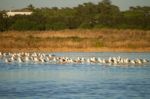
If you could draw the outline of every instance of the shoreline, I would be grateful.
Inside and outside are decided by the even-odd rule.
[[[79,48],[23,48],[17,49],[19,48],[10,48],[12,49],[8,48],[4,48],[6,49],[0,49],[0,52],[150,52],[150,48],[138,48],[134,49],[128,48],[83,48],[77,49]]]

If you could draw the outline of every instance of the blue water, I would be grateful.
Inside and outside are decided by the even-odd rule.
[[[113,66],[97,64],[30,64],[32,63],[25,64],[21,64],[13,63],[7,64],[1,61],[0,62],[0,99],[150,99],[150,64],[146,64],[139,66]],[[58,56],[64,56],[75,57],[79,56],[90,57],[94,56],[99,57],[107,58],[111,56],[117,56],[133,58],[145,58],[150,60],[150,53],[52,53]]]

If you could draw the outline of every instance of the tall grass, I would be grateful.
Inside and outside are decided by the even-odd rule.
[[[94,51],[105,48],[112,49],[133,49],[134,52],[134,49],[145,49],[149,51],[150,47],[150,31],[136,30],[128,30],[108,29],[94,29],[92,30],[71,30],[51,31],[23,31],[21,32],[15,31],[1,32],[0,35],[0,50],[5,50],[5,49],[9,50],[18,49],[27,49],[27,50],[32,48],[33,50],[44,49],[49,49],[53,50],[58,49],[61,51],[66,50],[73,50],[80,49],[84,50],[89,49],[94,49]]]

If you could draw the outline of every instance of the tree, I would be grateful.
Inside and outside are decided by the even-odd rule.
[[[28,11],[33,11],[33,14],[29,15],[30,16],[22,15],[18,15],[11,17],[4,17],[5,13],[0,13],[0,31],[4,31],[9,29],[20,30],[54,30],[67,29],[86,28],[90,28],[88,29],[95,28],[103,28],[107,27],[114,28],[131,28],[146,29],[150,29],[150,7],[139,7],[141,6],[134,7],[130,7],[130,9],[126,11],[120,11],[119,7],[112,4],[110,0],[103,0],[97,4],[91,3],[92,2],[85,3],[73,8],[67,8],[69,7],[63,8],[59,8],[55,7],[51,8],[36,8],[36,10],[32,4],[31,4],[26,8],[24,9]]]
[[[31,4],[27,6],[27,9],[33,11],[35,7]]]
[[[8,24],[7,20],[8,22],[7,17],[7,16],[5,12],[6,11],[0,11],[0,31],[4,31],[8,29],[8,25],[6,24]]]
[[[102,0],[101,4],[102,3],[107,5],[111,5],[111,1],[109,0]]]

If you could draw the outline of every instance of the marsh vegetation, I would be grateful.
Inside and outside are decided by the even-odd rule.
[[[14,50],[23,50],[28,51],[32,50],[43,51],[115,51],[116,49],[122,51],[135,51],[139,50],[148,51],[150,50],[150,31],[136,30],[130,30],[106,29],[85,29],[78,29],[76,30],[70,30],[50,31],[24,31],[20,32],[16,31],[2,32],[0,34],[1,43],[0,41],[0,48],[2,51],[5,50],[13,51]]]

